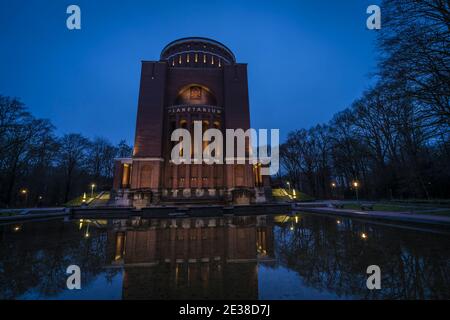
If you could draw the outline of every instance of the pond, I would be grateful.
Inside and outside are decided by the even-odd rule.
[[[423,230],[416,226],[403,226],[369,223],[352,219],[306,214],[285,216],[253,216],[205,218],[130,219],[126,220],[61,219],[14,224],[0,225],[0,299],[290,299],[450,299],[450,232],[441,230]],[[381,268],[381,290],[368,290],[366,283],[368,276],[366,268],[375,264]],[[67,289],[67,268],[72,265],[79,266],[81,273],[81,290]]]

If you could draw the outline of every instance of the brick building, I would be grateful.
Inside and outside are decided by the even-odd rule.
[[[176,165],[171,160],[171,151],[176,142],[171,142],[171,133],[178,128],[184,128],[192,132],[194,121],[201,121],[203,130],[214,127],[225,133],[225,129],[240,129],[247,130],[250,126],[250,121],[247,74],[247,64],[237,63],[233,52],[224,45],[214,40],[203,38],[184,38],[169,43],[162,51],[159,61],[143,61],[142,66],[134,148],[132,158],[116,160],[115,174],[113,192],[117,204],[130,205],[141,207],[163,203],[228,203],[247,204],[255,202],[265,202],[270,193],[269,180],[260,174],[260,166],[249,164],[186,164]]]

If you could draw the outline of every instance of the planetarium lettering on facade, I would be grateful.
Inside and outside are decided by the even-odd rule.
[[[214,106],[191,106],[185,105],[187,106],[173,106],[168,108],[168,113],[172,114],[181,113],[194,113],[192,112],[199,113],[207,113],[218,114],[218,115],[222,113],[222,108]]]

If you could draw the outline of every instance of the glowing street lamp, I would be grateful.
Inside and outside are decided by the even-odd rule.
[[[93,198],[94,190],[94,188],[97,186],[94,184],[95,183],[91,184],[91,198]]]
[[[90,224],[88,222],[87,226],[84,236],[85,238],[89,238],[90,237],[89,228]]]
[[[335,193],[337,185],[336,182],[332,182],[331,184],[332,192],[332,197],[333,197],[337,198],[336,191]]]
[[[290,199],[294,199],[292,192],[291,186],[290,182],[286,182],[286,183],[288,187],[288,195]]]
[[[356,196],[357,201],[359,202],[359,198],[358,193],[359,183],[356,181],[353,182],[353,187],[355,188]]]
[[[24,188],[25,189],[21,189],[20,192],[24,197],[25,199],[25,206],[27,205],[28,201],[28,190]]]

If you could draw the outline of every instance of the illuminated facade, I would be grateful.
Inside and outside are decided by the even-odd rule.
[[[218,41],[202,38],[184,38],[170,43],[163,50],[159,61],[143,61],[142,67],[134,149],[132,159],[117,159],[113,186],[116,204],[131,205],[142,207],[164,203],[182,204],[187,203],[224,203],[247,204],[267,201],[270,194],[269,178],[260,175],[260,167],[249,164],[186,164],[176,165],[171,162],[171,150],[177,143],[171,141],[171,133],[178,128],[188,129],[193,136],[194,121],[201,121],[203,131],[212,128],[221,130],[225,137],[225,129],[250,129],[250,123],[247,74],[247,64],[237,63],[232,51]],[[189,152],[181,149],[180,153]]]

